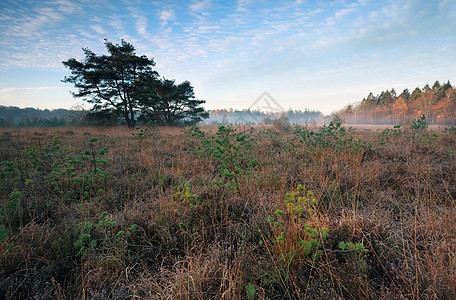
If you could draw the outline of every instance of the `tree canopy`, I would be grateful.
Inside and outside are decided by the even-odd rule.
[[[451,125],[456,124],[456,88],[452,86],[449,81],[443,84],[436,80],[432,86],[427,84],[421,88],[417,87],[410,93],[407,88],[397,96],[394,89],[383,91],[375,97],[371,92],[367,97],[362,100],[360,104],[349,110],[345,109],[337,113],[345,118],[347,122],[362,123],[371,123],[396,124],[404,121],[408,119],[413,119],[419,117],[424,114],[430,123]]]
[[[185,81],[176,85],[174,80],[163,79],[158,81],[153,80],[144,85],[138,94],[139,98],[144,105],[144,110],[142,116],[145,120],[163,124],[172,125],[178,122],[192,123],[196,123],[209,116],[201,106],[206,101],[194,99],[194,91],[189,81]]]
[[[206,101],[193,99],[194,95],[193,88],[188,81],[175,85],[173,80],[160,79],[158,72],[153,69],[155,61],[144,55],[138,56],[133,45],[122,40],[120,45],[104,40],[108,55],[98,55],[87,48],[83,49],[85,57],[82,61],[71,58],[62,63],[71,70],[71,76],[65,77],[62,81],[68,83],[72,83],[79,91],[72,93],[74,97],[82,97],[85,101],[95,104],[89,117],[100,120],[103,124],[114,124],[121,120],[129,127],[135,126],[137,120],[145,120],[153,118],[156,123],[172,125],[182,121],[190,121],[197,122],[208,116],[203,107],[199,107]]]

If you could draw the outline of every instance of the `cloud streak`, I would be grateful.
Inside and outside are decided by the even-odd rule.
[[[456,37],[453,33],[456,23],[456,2],[447,0],[429,2],[425,1],[391,0],[382,2],[368,1],[263,1],[243,0],[228,2],[201,0],[163,3],[131,0],[105,2],[57,0],[42,2],[38,1],[33,5],[8,0],[0,4],[0,69],[23,68],[45,70],[63,70],[62,61],[71,57],[82,58],[82,47],[88,47],[96,53],[104,53],[103,37],[117,43],[124,39],[136,46],[138,54],[145,54],[155,58],[159,72],[169,78],[189,79],[210,98],[228,98],[234,89],[266,89],[271,86],[287,89],[291,94],[316,95],[325,85],[324,78],[330,78],[332,85],[339,89],[345,84],[357,87],[357,80],[369,84],[365,69],[379,77],[391,76],[393,82],[399,76],[405,77],[404,73],[417,74],[419,69],[435,70],[436,76],[445,72],[433,66],[441,65],[454,69]],[[396,74],[388,74],[387,68],[395,70]]]
[[[163,27],[167,25],[168,23],[169,22],[175,18],[174,12],[171,8],[170,10],[164,10],[159,13],[159,18],[161,21],[161,26]]]
[[[36,87],[34,88],[0,88],[0,96],[4,99],[15,97],[19,95],[30,94],[38,92],[43,92],[61,90],[68,90],[68,88],[62,87]]]

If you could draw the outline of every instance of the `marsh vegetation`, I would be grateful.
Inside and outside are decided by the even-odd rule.
[[[456,128],[430,130],[425,122],[416,120],[410,127],[369,130],[349,128],[333,123],[320,127],[293,126],[278,123],[270,126],[209,126],[178,128],[163,127],[117,128],[3,129],[0,134],[0,295],[9,299],[43,298],[78,299],[114,299],[135,298],[158,299],[279,299],[452,298],[456,297]]]

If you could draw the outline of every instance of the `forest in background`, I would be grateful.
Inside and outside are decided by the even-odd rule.
[[[305,109],[304,111],[298,110],[289,110],[286,112],[266,112],[254,110],[215,109],[217,110],[208,110],[209,118],[202,123],[209,125],[245,124],[273,124],[275,120],[280,120],[278,119],[286,120],[292,124],[320,124],[325,123],[325,116],[320,111]]]
[[[208,110],[209,118],[205,119],[201,124],[212,125],[241,124],[270,124],[281,118],[292,124],[321,124],[328,123],[336,114],[347,124],[400,124],[414,120],[425,114],[428,123],[443,125],[456,125],[456,88],[448,81],[442,85],[438,80],[432,85],[427,84],[422,88],[417,87],[411,92],[406,88],[399,95],[394,88],[384,91],[375,96],[372,92],[357,105],[350,105],[330,116],[324,116],[319,110],[289,110],[285,112],[278,112],[272,113],[245,109],[245,110],[224,109]],[[0,127],[4,128],[15,127],[53,127],[72,126],[117,125],[109,119],[103,119],[103,114],[94,110],[87,111],[81,108],[52,110],[35,108],[22,108],[0,105]]]
[[[80,109],[59,109],[53,110],[34,108],[25,108],[0,106],[0,128],[25,127],[52,127],[75,126],[117,125],[112,123],[110,119],[104,119],[96,112]],[[325,117],[320,111],[314,110],[290,110],[286,112],[270,113],[246,110],[220,109],[208,110],[209,118],[205,119],[201,124],[212,125],[243,124],[272,124],[274,121],[285,117],[288,122],[295,124],[320,124],[325,122]],[[139,121],[139,125],[148,125],[143,124]]]
[[[59,109],[54,110],[34,108],[22,108],[11,106],[0,106],[0,128],[21,127],[60,127],[70,125],[79,125],[85,118],[86,112],[77,110]]]
[[[399,95],[394,89],[383,91],[375,97],[372,92],[357,105],[349,105],[337,113],[346,123],[355,124],[399,124],[419,117],[425,115],[428,122],[432,124],[451,125],[456,124],[456,91],[455,87],[451,85],[450,80],[442,85],[438,80],[431,86],[427,84],[422,88],[417,87],[411,92],[406,88]]]

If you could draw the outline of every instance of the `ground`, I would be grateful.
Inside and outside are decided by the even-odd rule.
[[[456,208],[456,130],[452,128],[426,128],[360,127],[351,125],[295,126],[277,124],[273,126],[205,126],[189,128],[104,128],[10,129],[0,131],[0,225],[0,293],[4,298],[121,299],[127,298],[186,299],[289,299],[456,298]]]

